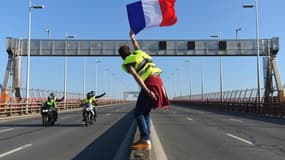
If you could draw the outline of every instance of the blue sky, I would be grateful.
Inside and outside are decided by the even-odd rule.
[[[45,5],[45,9],[32,11],[32,28],[31,39],[47,39],[47,32],[44,32],[45,27],[51,29],[51,39],[64,39],[66,33],[76,35],[76,39],[128,39],[129,26],[126,11],[126,4],[133,2],[135,0],[32,0],[33,5],[40,4]],[[209,35],[221,33],[222,39],[235,39],[235,29],[241,27],[242,29],[239,33],[239,38],[244,39],[255,39],[255,9],[242,9],[242,5],[246,3],[254,3],[255,0],[177,0],[175,7],[178,19],[177,24],[170,27],[164,27],[145,29],[137,35],[137,39],[190,39],[194,40],[205,39],[211,39]],[[181,90],[182,95],[188,94],[189,88],[189,64],[183,61],[192,59],[192,79],[193,93],[201,94],[200,63],[204,63],[205,92],[212,92],[219,91],[219,57],[154,57],[155,61],[164,71],[162,76],[170,96],[174,95],[174,87],[176,87],[175,94],[179,95]],[[98,92],[106,91],[110,95],[114,95],[112,88],[119,90],[137,90],[138,87],[130,75],[125,74],[120,67],[122,60],[118,57],[86,57],[87,71],[87,76],[86,89],[91,90],[95,88],[95,60],[101,60],[98,64]],[[2,0],[0,7],[0,82],[2,85],[7,63],[7,54],[5,50],[5,37],[23,38],[27,38],[28,30],[28,0]],[[260,39],[279,37],[280,49],[277,58],[281,79],[284,85],[285,75],[284,53],[285,23],[283,20],[285,0],[259,0],[259,15]],[[223,62],[224,90],[242,89],[249,88],[256,88],[256,57],[224,57]],[[54,90],[63,90],[63,57],[31,57],[31,69],[30,88],[36,88]],[[73,92],[82,92],[83,89],[82,76],[83,57],[68,57],[68,77],[67,90]],[[22,86],[25,87],[26,73],[26,57],[22,58]]]

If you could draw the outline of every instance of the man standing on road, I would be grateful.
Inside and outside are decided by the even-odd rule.
[[[160,77],[161,69],[157,67],[152,60],[152,57],[145,52],[141,50],[139,45],[135,38],[135,34],[131,29],[129,35],[135,50],[131,51],[130,47],[128,45],[124,45],[119,48],[119,53],[121,57],[124,61],[122,67],[126,72],[132,75],[141,88],[137,101],[135,109],[135,116],[136,120],[140,133],[140,139],[131,146],[131,149],[136,150],[151,150],[150,133],[150,115],[151,109],[160,108],[168,108],[169,102],[165,89],[164,89],[162,80]]]

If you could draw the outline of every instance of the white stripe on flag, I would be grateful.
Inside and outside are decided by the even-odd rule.
[[[142,6],[144,13],[145,18],[145,22],[146,28],[151,27],[155,27],[160,26],[160,24],[162,20],[162,15],[160,5],[158,1],[159,0],[142,0]]]

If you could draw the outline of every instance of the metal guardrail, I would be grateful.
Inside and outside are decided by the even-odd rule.
[[[227,103],[233,102],[248,103],[255,103],[258,97],[258,90],[254,88],[250,89],[244,89],[227,91],[223,92],[223,100],[222,102]],[[221,102],[221,92],[214,92],[212,93],[200,94],[192,95],[190,98],[190,95],[178,97],[174,97],[173,101],[174,100],[181,101],[188,101],[186,100],[193,101],[201,101],[208,102],[206,101],[213,102]],[[265,89],[263,87],[261,90],[261,103],[264,103],[264,93]],[[272,98],[270,102],[272,102],[276,103],[276,99]],[[272,97],[274,97],[278,96],[276,91],[273,96],[272,94]],[[285,96],[285,85],[283,86],[284,94]]]
[[[54,93],[54,95],[58,98],[60,98],[64,96],[64,92],[62,91],[57,90],[39,89],[31,89],[29,90],[30,96],[28,97],[35,98],[47,98],[50,93]],[[71,92],[67,92],[65,98],[74,98],[83,99],[87,96],[85,94],[81,93]],[[8,97],[10,97],[15,98],[15,94],[12,89],[8,89]],[[26,88],[22,88],[20,89],[22,97],[24,98],[26,93]],[[110,100],[113,98],[106,95],[102,99],[108,100],[112,101]]]
[[[192,107],[196,106],[209,109],[220,109],[228,111],[263,114],[267,116],[280,117],[285,118],[285,102],[280,102],[277,95],[272,95],[272,99],[268,102],[264,102],[264,95],[262,95],[262,102],[258,104],[257,97],[257,89],[246,89],[244,90],[236,90],[224,92],[223,102],[221,100],[219,92],[204,94],[205,95],[198,94],[200,95],[187,96],[175,97],[172,101],[172,103],[177,104],[183,105],[188,107]]]
[[[237,90],[227,91],[223,92],[223,98],[222,102],[236,102],[251,103],[256,102],[256,100],[258,96],[257,89],[245,89],[241,90]],[[181,101],[188,101],[186,100],[192,101],[217,102],[221,102],[221,93],[219,92],[212,92],[214,93],[210,93],[193,95],[190,97],[189,95],[187,96],[176,97],[172,100]],[[262,101],[263,103],[264,95],[264,94],[261,94]],[[264,93],[264,89],[263,88],[261,93]]]
[[[0,117],[17,116],[21,115],[25,115],[35,113],[39,113],[40,111],[40,107],[45,103],[46,99],[47,98],[30,98],[27,104],[25,101],[21,101],[15,98],[9,98],[8,101],[4,102],[0,99]],[[60,110],[66,110],[78,108],[80,107],[80,99],[69,99],[66,101],[66,105],[63,105],[65,104],[61,102],[57,103],[57,108]]]
[[[4,100],[0,99],[0,117],[20,116],[29,114],[38,113],[40,112],[40,107],[45,103],[46,99],[47,98],[30,98],[26,104],[26,100],[21,100],[14,98],[9,98],[8,101],[4,102],[2,101]],[[59,111],[63,110],[67,110],[79,108],[82,101],[82,99],[74,98],[68,98],[70,99],[66,99],[66,103],[60,102],[57,103],[57,107]],[[102,105],[111,104],[123,103],[124,101],[116,99],[111,99],[113,100],[107,99],[102,99],[97,102],[98,106]]]

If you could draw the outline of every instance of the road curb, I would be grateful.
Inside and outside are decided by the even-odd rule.
[[[152,144],[152,149],[150,150],[131,150],[130,159],[131,160],[168,160],[168,159],[164,150],[160,142],[160,140],[158,136],[152,121],[151,122],[151,133],[150,137]],[[135,142],[140,139],[140,135],[139,130],[137,127],[133,140],[133,142]]]
[[[147,150],[131,150],[130,159],[131,160],[151,160],[151,151]],[[133,143],[139,140],[140,139],[140,135],[139,130],[137,127],[135,134],[134,133]]]

